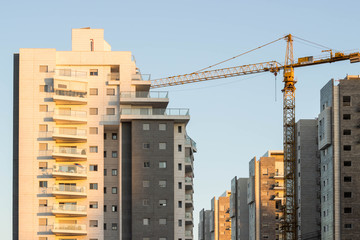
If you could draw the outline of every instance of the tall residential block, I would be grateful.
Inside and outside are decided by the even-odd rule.
[[[210,224],[211,210],[208,210],[202,209],[199,214],[198,234],[198,240],[211,240],[210,228]]]
[[[234,240],[249,239],[249,208],[247,204],[247,190],[248,178],[240,178],[234,177],[231,181],[231,185],[230,208],[231,230],[231,239]]]
[[[296,139],[297,155],[296,176],[297,210],[298,232],[299,239],[308,240],[313,240],[320,239],[321,235],[321,225],[320,227],[321,219],[320,210],[321,206],[320,197],[320,160],[317,135],[318,130],[317,127],[317,119],[308,119],[304,120],[299,120],[296,124]]]
[[[249,239],[252,240],[269,239],[280,240],[281,239],[280,226],[282,215],[282,207],[285,201],[284,194],[284,174],[283,151],[268,151],[258,160],[254,157],[249,163],[248,195],[247,202],[249,206]]]
[[[193,162],[197,144],[186,134],[186,127],[190,118],[188,109],[173,109],[167,108],[169,100],[167,92],[156,92],[150,91],[151,82],[137,68],[130,52],[111,51],[111,47],[104,39],[103,29],[72,29],[72,51],[58,51],[54,49],[20,49],[19,53],[14,55],[14,100],[13,197],[13,239],[64,240],[105,240],[193,239]]]
[[[360,76],[347,76],[346,78],[338,81],[338,85],[334,85],[334,80],[329,81],[321,90],[320,107],[320,113],[318,119],[318,137],[321,162],[321,232],[321,239],[332,239],[337,240],[344,239],[357,239],[360,234],[360,225],[357,223],[360,216],[360,210],[358,197],[360,196],[360,178],[359,174],[360,168],[360,164],[358,160],[360,151],[360,145],[359,136],[360,130],[359,126],[360,114]]]

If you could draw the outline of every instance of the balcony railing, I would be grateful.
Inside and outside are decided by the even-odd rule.
[[[64,117],[81,118],[86,118],[87,116],[87,112],[85,111],[79,111],[64,109],[55,109],[54,112],[54,118],[59,116]]]
[[[86,137],[86,129],[71,128],[67,128],[63,127],[65,128],[54,128],[53,132],[53,136],[56,135],[66,135],[82,137]]]
[[[86,71],[82,71],[71,69],[55,69],[55,76],[63,76],[70,77],[85,78],[87,77],[87,73]]]
[[[52,187],[41,187],[39,192],[41,193],[39,194],[52,194],[57,195],[55,194],[69,195],[73,194],[78,195],[85,195],[86,193],[86,188],[84,187],[75,186],[71,185],[55,185]]]
[[[76,224],[54,224],[54,226],[52,230],[55,234],[57,233],[61,234],[62,233],[66,234],[67,233],[72,234],[76,234],[77,233],[83,235],[81,234],[86,234],[86,225]]]
[[[188,237],[192,237],[192,231],[185,231],[185,236]]]
[[[185,200],[188,201],[192,201],[193,199],[191,194],[185,194]]]
[[[185,177],[185,183],[190,184],[192,184],[193,180],[193,179],[189,177]]]
[[[83,99],[87,98],[87,92],[83,91],[69,90],[55,90],[54,95],[67,97],[76,98],[83,98]]]
[[[131,92],[120,92],[120,98],[168,98],[168,92],[166,91],[138,91],[134,92],[135,91]]]
[[[120,73],[112,73],[108,74],[108,81],[119,81],[120,79]]]
[[[188,219],[192,219],[193,217],[192,213],[188,212],[185,213],[185,218]]]
[[[180,116],[188,116],[189,114],[189,109],[179,108],[168,108],[164,109],[156,108],[121,108],[120,111],[122,115],[161,115]]]
[[[191,164],[192,162],[191,157],[185,157],[185,163]]]
[[[79,148],[63,147],[54,147],[53,152],[53,154],[57,154],[74,155],[79,155],[86,156],[86,149],[84,148]]]
[[[151,75],[149,74],[133,74],[132,76],[132,80],[137,81],[150,81]]]
[[[55,166],[54,164],[52,171],[54,176],[56,174],[67,175],[85,175],[87,171],[86,172],[86,167],[84,167],[80,165],[60,165],[56,164]]]
[[[191,145],[195,150],[196,148],[196,143],[192,138],[187,135],[186,134],[185,140],[186,144]]]
[[[86,206],[79,205],[67,204],[54,204],[52,207],[52,211],[61,212],[71,212],[82,213],[86,213]]]

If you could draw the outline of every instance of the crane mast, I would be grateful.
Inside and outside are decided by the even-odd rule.
[[[285,62],[283,65],[275,61],[266,62],[246,65],[198,72],[158,79],[151,80],[151,88],[156,88],[172,86],[204,81],[239,76],[265,72],[270,72],[276,75],[281,70],[283,70],[283,76],[284,88],[282,89],[283,95],[283,137],[284,159],[284,175],[285,193],[284,191],[285,202],[283,202],[283,214],[281,226],[282,234],[282,240],[293,240],[297,239],[297,219],[296,186],[295,177],[296,169],[295,114],[295,86],[296,82],[294,78],[294,68],[302,67],[348,60],[352,63],[360,62],[360,52],[354,52],[346,54],[342,52],[337,52],[333,55],[332,50],[327,50],[330,54],[330,56],[317,59],[310,57],[299,58],[295,63],[293,53],[293,36],[290,34],[284,37],[287,43]]]

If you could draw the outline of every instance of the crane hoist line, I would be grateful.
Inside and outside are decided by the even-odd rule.
[[[295,184],[296,160],[295,135],[295,92],[296,90],[294,76],[294,68],[305,67],[309,66],[348,60],[352,63],[360,62],[360,52],[351,52],[347,53],[338,51],[333,52],[333,50],[319,44],[288,34],[288,35],[253,49],[205,68],[193,73],[186,74],[151,80],[151,88],[157,88],[173,86],[205,81],[239,76],[267,72],[273,73],[275,76],[281,71],[283,71],[283,78],[284,88],[282,89],[283,95],[283,137],[284,159],[284,180],[285,190],[284,194],[285,200],[282,204],[283,214],[281,224],[282,240],[293,240],[297,239],[297,212]],[[272,61],[245,65],[204,71],[205,70],[213,67],[269,45],[283,39],[287,42],[285,58],[283,65],[276,61]],[[329,52],[330,54],[326,56],[318,57],[308,56],[299,58],[295,62],[293,52],[293,38],[310,43],[326,49],[322,52]]]

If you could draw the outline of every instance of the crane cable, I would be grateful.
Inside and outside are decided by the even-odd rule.
[[[194,72],[192,73],[197,73],[213,67],[221,64],[234,59],[241,56],[256,50],[271,44],[283,39],[285,38],[283,37],[280,38],[275,40],[260,46],[253,49],[247,51],[231,58],[227,59],[217,63],[204,68]]]
[[[331,50],[329,49],[337,50],[317,43],[304,39],[293,35],[293,37],[303,41],[311,44],[316,45],[322,48],[323,48]]]

